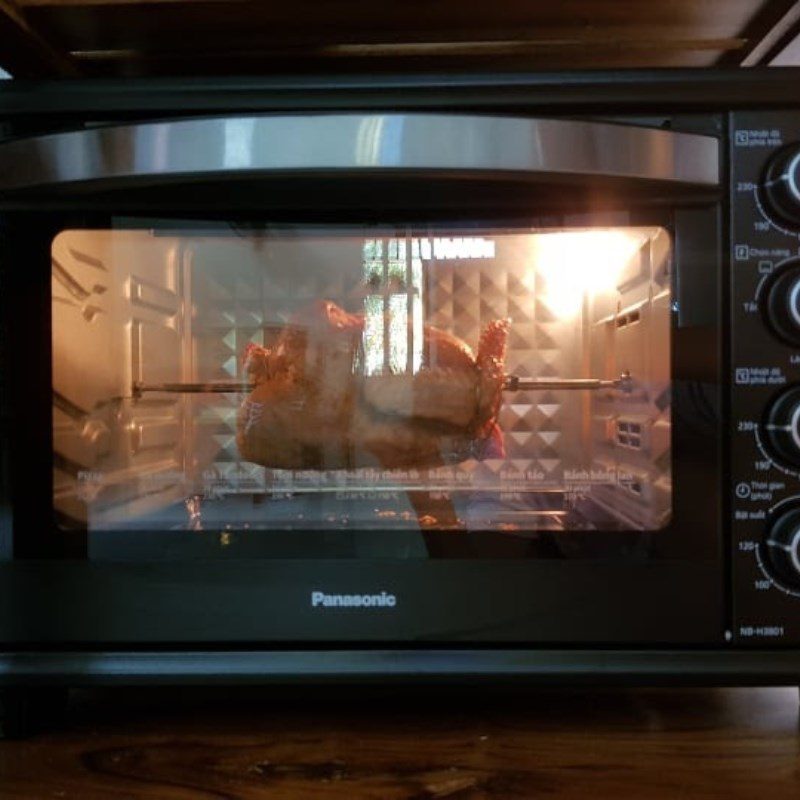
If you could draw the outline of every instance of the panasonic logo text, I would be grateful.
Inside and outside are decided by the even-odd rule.
[[[397,600],[396,595],[383,591],[377,594],[327,594],[321,591],[311,591],[311,607],[316,608],[322,607],[327,608],[335,607],[352,608],[392,608],[396,606]]]

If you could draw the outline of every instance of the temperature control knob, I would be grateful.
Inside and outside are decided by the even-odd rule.
[[[800,346],[800,259],[793,259],[784,263],[771,278],[764,289],[762,309],[766,323],[776,336],[790,345]]]
[[[766,446],[778,462],[791,467],[800,467],[800,386],[796,386],[783,392],[774,399],[767,409],[762,426]]]
[[[796,144],[779,151],[768,164],[763,183],[763,191],[765,199],[770,211],[781,221],[792,227],[800,228],[800,144]]]
[[[800,587],[800,507],[785,511],[773,520],[767,532],[765,548],[768,565],[775,579],[782,583],[796,587]]]

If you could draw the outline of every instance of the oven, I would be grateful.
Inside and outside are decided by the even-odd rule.
[[[500,677],[757,682],[796,680],[800,659],[800,504],[795,494],[800,463],[800,108],[792,94],[793,71],[696,73],[324,80],[13,84],[0,91],[0,301],[2,305],[0,489],[0,678],[8,685],[144,680],[165,681]]]

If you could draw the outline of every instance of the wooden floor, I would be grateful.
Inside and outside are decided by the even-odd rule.
[[[0,798],[115,800],[135,798],[184,799],[374,798],[378,800],[513,798],[739,798],[800,798],[800,743],[797,688],[720,690],[544,691],[508,694],[478,690],[451,692],[319,690],[221,691],[131,690],[81,694],[73,698],[70,716],[49,733],[25,741],[0,743]]]

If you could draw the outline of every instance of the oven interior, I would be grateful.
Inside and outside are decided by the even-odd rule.
[[[64,230],[52,242],[53,419],[54,509],[61,528],[94,531],[432,529],[503,532],[520,536],[540,530],[655,530],[667,526],[671,513],[671,316],[673,277],[670,234],[662,227],[413,229],[190,227]],[[287,330],[302,336],[307,312],[324,302],[357,323],[356,350],[348,375],[326,389],[333,404],[344,381],[353,382],[358,414],[412,443],[417,435],[428,450],[442,433],[429,420],[421,424],[408,409],[438,380],[427,413],[439,419],[448,403],[473,403],[475,374],[456,365],[433,376],[431,327],[461,341],[477,359],[485,327],[508,320],[501,400],[483,429],[483,447],[471,447],[475,426],[459,434],[462,449],[442,449],[440,460],[394,462],[386,449],[343,460],[330,455],[330,441],[348,432],[320,428],[318,445],[307,462],[272,456],[295,432],[275,427],[264,432],[265,464],[254,461],[240,439],[253,407],[253,353],[273,354],[287,343]],[[312,363],[306,350],[304,369],[317,377],[333,366],[325,353]],[[370,392],[389,377],[388,406],[370,407]],[[271,380],[269,365],[259,378]],[[452,391],[441,385],[450,375]]]

